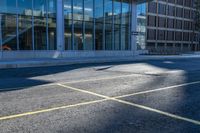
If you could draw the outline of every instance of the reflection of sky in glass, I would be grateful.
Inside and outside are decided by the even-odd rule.
[[[95,0],[95,15],[98,19],[98,17],[102,17],[103,15],[103,1],[101,0]],[[93,7],[91,6],[93,6],[92,2],[89,2],[92,0],[87,0],[89,1],[85,1],[85,4],[88,4],[85,6],[85,10],[88,15],[89,13],[91,17],[92,14],[91,14],[93,11]],[[64,3],[64,14],[68,14],[71,13],[71,1],[65,0]],[[121,12],[121,6],[120,2],[115,1],[114,4],[114,14],[119,14]],[[112,7],[112,2],[109,0],[105,1],[107,2],[105,8],[105,13],[110,13],[112,10],[113,9],[108,7]],[[83,8],[82,5],[78,4],[77,3],[76,1],[74,4],[74,12],[82,12]],[[129,5],[126,3],[124,3],[122,7],[123,8],[122,11],[125,13],[129,11]],[[81,3],[80,1],[79,3]]]
[[[16,4],[16,0],[0,0],[0,12],[15,13],[17,12]],[[32,7],[32,0],[18,0],[18,7],[19,7],[18,9],[19,13],[23,13],[25,11],[23,10],[30,9],[31,11]],[[34,0],[34,6],[36,10],[39,9],[44,9],[44,1],[46,0]]]
[[[146,15],[146,4],[144,3],[145,4],[141,4],[137,6],[137,15],[139,16],[140,15],[144,15],[142,16]]]

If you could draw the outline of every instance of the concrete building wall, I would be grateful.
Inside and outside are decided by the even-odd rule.
[[[154,1],[147,4],[147,49],[150,53],[155,54],[176,54],[199,50],[198,47],[198,40],[197,38],[198,32],[194,30],[194,21],[193,19],[195,10],[193,0],[187,1],[189,0],[154,0]]]

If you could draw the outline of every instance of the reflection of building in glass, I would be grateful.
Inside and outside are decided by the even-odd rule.
[[[86,51],[90,53],[93,51],[102,51],[103,55],[106,51],[115,52],[123,51],[123,55],[133,55],[135,50],[135,36],[131,35],[131,31],[136,31],[136,5],[139,3],[144,3],[146,0],[76,0],[0,0],[0,47],[2,54],[9,54],[8,50],[13,52],[18,51],[19,54],[25,51],[30,53],[33,52],[39,52],[43,56],[42,52],[49,52],[55,51],[64,52],[70,52],[76,54],[77,52]],[[141,34],[140,45],[142,49],[144,45],[144,40],[141,39],[144,33],[142,26],[142,16],[141,18],[141,26],[139,29]],[[106,53],[107,55],[114,56],[115,54]],[[90,55],[97,55],[94,52]],[[49,55],[45,53],[45,57]],[[8,52],[2,52],[4,50]],[[63,57],[66,54],[62,54]]]
[[[154,1],[147,4],[147,10],[148,8],[147,15],[147,48],[150,52],[154,53],[158,53],[173,54],[191,51],[195,51],[200,50],[200,48],[198,42],[198,37],[197,39],[198,32],[195,31],[194,22],[193,17],[194,19],[194,10],[195,12],[193,0],[154,0]]]
[[[139,4],[137,7],[137,30],[138,34],[136,38],[137,49],[140,50],[145,50],[146,48],[146,4]]]

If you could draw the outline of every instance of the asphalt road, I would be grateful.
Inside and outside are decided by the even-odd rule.
[[[175,60],[163,60],[139,62],[92,64],[63,66],[53,67],[10,69],[0,70],[0,133],[75,133],[200,133],[200,59],[177,59]]]

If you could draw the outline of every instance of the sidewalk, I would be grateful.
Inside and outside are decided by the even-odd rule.
[[[171,56],[173,55],[165,56],[154,56],[146,55],[126,57],[110,57],[102,58],[104,57],[92,58],[66,58],[52,59],[48,58],[32,59],[16,59],[4,60],[0,60],[0,69],[15,68],[35,67],[37,67],[53,66],[64,65],[80,64],[93,63],[99,63],[118,62],[125,62],[138,61],[157,60],[176,59],[184,59],[195,58],[199,58],[200,60],[200,55],[193,55],[187,54],[189,55],[177,55]]]

